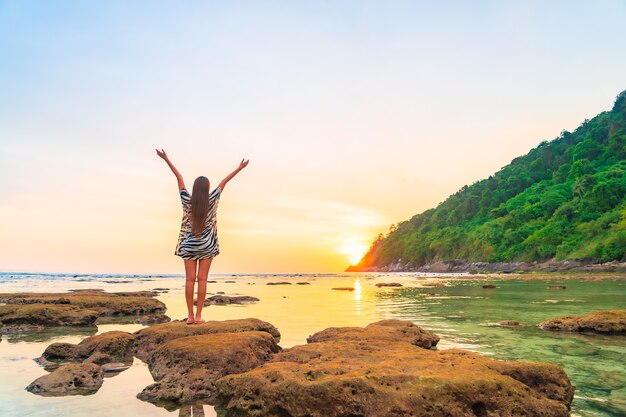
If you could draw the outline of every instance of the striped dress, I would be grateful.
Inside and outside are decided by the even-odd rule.
[[[180,195],[183,209],[183,215],[181,227],[175,252],[175,255],[179,256],[187,260],[193,260],[213,258],[219,254],[219,248],[216,223],[216,213],[221,191],[219,186],[209,194],[209,205],[205,228],[200,236],[196,236],[192,233],[191,218],[191,196],[188,191],[184,188],[180,191]]]

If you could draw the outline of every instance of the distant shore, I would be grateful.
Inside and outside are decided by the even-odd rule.
[[[626,273],[626,262],[619,262],[615,261],[600,264],[581,261],[550,261],[541,263],[537,262],[501,262],[497,263],[481,262],[470,262],[463,260],[449,260],[430,263],[422,266],[416,267],[402,261],[382,266],[349,266],[345,272],[412,272],[435,273],[459,273],[482,274],[514,274],[537,273],[551,273],[555,272],[562,273],[580,272],[595,273]]]

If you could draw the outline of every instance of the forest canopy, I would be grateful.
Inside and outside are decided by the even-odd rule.
[[[356,270],[384,266],[399,262],[410,267],[419,267],[432,262],[462,259],[471,262],[506,262],[517,261],[578,260],[599,263],[615,260],[626,262],[626,90],[617,96],[613,109],[586,120],[573,132],[563,131],[558,138],[540,144],[525,155],[517,158],[490,177],[464,187],[434,208],[417,215],[392,227],[387,235],[379,235],[361,261],[350,269]]]

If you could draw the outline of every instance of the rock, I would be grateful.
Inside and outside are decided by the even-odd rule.
[[[492,284],[486,284],[481,286],[483,287],[481,288],[488,289],[493,289],[497,288],[497,286]]]
[[[98,313],[92,310],[86,309],[71,305],[59,304],[7,304],[5,305],[0,305],[0,328],[7,329],[23,329],[62,326],[93,326],[98,317]]]
[[[266,285],[292,285],[292,283],[290,282],[270,282],[266,283]]]
[[[121,372],[129,368],[130,368],[131,365],[126,363],[116,362],[115,363],[111,363],[103,364],[100,368],[106,373],[116,373]]]
[[[154,298],[155,293],[147,291],[108,293],[99,290],[78,290],[67,293],[6,293],[0,294],[0,303],[13,304],[59,304],[71,306],[95,311],[101,316],[136,315],[164,313],[166,309],[165,304]]]
[[[280,336],[278,329],[269,323],[253,318],[221,321],[209,321],[200,324],[188,325],[183,322],[174,321],[169,323],[159,324],[139,330],[134,333],[135,339],[135,355],[146,363],[160,345],[170,340],[185,337],[205,334],[222,333],[233,333],[251,331],[258,331],[267,332],[275,338],[279,340]]]
[[[41,395],[46,396],[83,395],[95,394],[101,386],[103,382],[103,372],[100,366],[90,363],[82,364],[69,364],[61,366],[52,372],[37,379],[30,384],[26,389],[30,392]]]
[[[552,285],[547,287],[548,289],[557,290],[562,290],[566,289],[566,286],[560,285]]]
[[[343,291],[354,291],[354,288],[352,287],[334,287],[336,288],[332,288],[332,290]]]
[[[88,337],[77,344],[63,343],[54,343],[48,346],[38,361],[41,364],[45,367],[51,366],[44,361],[58,362],[79,362],[94,363],[100,365],[108,363],[121,362],[130,364],[133,360],[134,346],[134,336],[130,333],[119,331],[112,331]]]
[[[423,283],[422,286],[427,287],[445,287],[445,284],[441,283],[433,282],[425,282],[427,283]]]
[[[132,363],[134,350],[134,335],[123,331],[111,331],[104,333],[89,337],[81,341],[76,347],[74,359],[80,361],[92,362],[101,365],[105,363],[121,362],[128,363]]]
[[[498,326],[505,327],[515,327],[519,326],[519,322],[515,320],[505,320],[503,321],[497,322]]]
[[[230,280],[226,280],[228,281],[224,281],[224,283],[236,283],[236,281]]]
[[[316,333],[306,339],[308,343],[322,342],[328,340],[352,340],[354,341],[363,340],[372,341],[370,340],[396,342],[401,341],[424,348],[429,349],[436,346],[440,339],[437,335],[423,329],[409,321],[390,319],[374,322],[364,327],[332,327]]]
[[[170,316],[164,315],[152,315],[148,316],[143,316],[139,318],[135,321],[135,323],[145,325],[150,325],[163,323],[170,322],[171,320]]]
[[[51,361],[69,361],[73,359],[75,355],[77,345],[69,343],[53,343],[47,347],[41,357]]]
[[[143,400],[168,406],[164,403],[187,404],[198,400],[211,398],[215,393],[215,381],[221,377],[229,374],[245,372],[258,366],[270,359],[272,355],[280,350],[274,337],[267,332],[247,331],[236,333],[223,333],[205,334],[174,339],[162,344],[148,360],[148,367],[156,382],[143,390],[137,397]]]
[[[249,296],[234,296],[216,295],[207,298],[204,303],[204,306],[215,305],[241,304],[244,304],[258,302],[259,300],[258,298]]]
[[[573,332],[583,332],[598,333],[608,335],[626,335],[626,310],[604,310],[590,313],[586,315],[580,315],[555,318],[537,324],[542,330]]]
[[[377,287],[402,287],[403,285],[399,283],[395,282],[390,282],[392,283],[378,283],[374,285]]]
[[[296,285],[311,285],[310,282],[296,282]]]
[[[359,331],[353,329],[327,329],[313,336],[311,343],[283,350],[263,365],[246,372],[225,376],[216,382],[218,393],[216,400],[223,416],[322,417],[374,417],[445,416],[452,417],[523,416],[567,417],[573,396],[574,388],[561,368],[553,364],[496,361],[478,354],[456,349],[440,351],[422,348],[412,344],[413,335],[402,336],[402,330],[417,327],[411,323],[394,320],[387,323],[375,323]]]

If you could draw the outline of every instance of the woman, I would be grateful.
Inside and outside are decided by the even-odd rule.
[[[211,192],[209,180],[203,176],[198,177],[194,182],[191,196],[185,187],[182,176],[170,161],[164,150],[157,150],[157,155],[166,162],[176,177],[183,208],[183,217],[175,254],[183,258],[186,278],[185,295],[188,311],[187,324],[204,322],[201,316],[203,306],[206,296],[206,289],[208,274],[213,258],[219,254],[219,247],[216,226],[216,212],[219,199],[227,183],[238,173],[248,165],[249,160],[242,160],[239,167],[222,180],[218,187]],[[195,315],[193,307],[194,289],[196,278],[198,282],[198,294]]]

